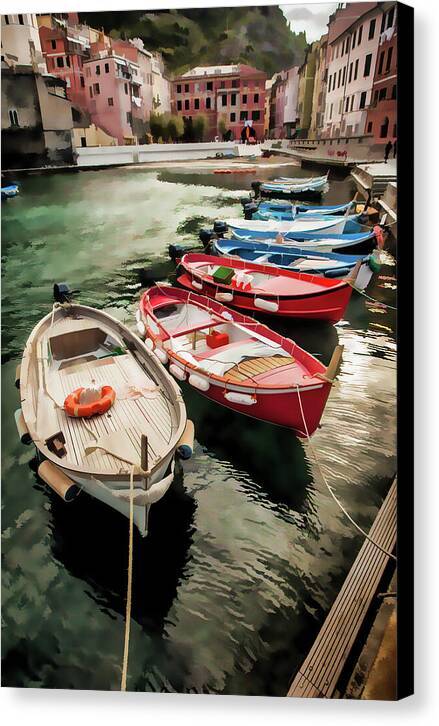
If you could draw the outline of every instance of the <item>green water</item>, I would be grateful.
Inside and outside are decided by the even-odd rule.
[[[120,685],[126,588],[128,521],[83,493],[67,506],[35,477],[35,450],[19,443],[12,414],[19,404],[13,376],[27,337],[38,320],[51,309],[52,282],[66,280],[81,291],[78,298],[132,324],[141,288],[154,280],[167,278],[174,270],[166,252],[169,242],[195,243],[197,228],[218,218],[241,215],[240,199],[254,177],[223,177],[199,170],[119,169],[22,178],[20,197],[2,204],[3,277],[2,458],[3,506],[3,685],[79,689],[118,689]],[[322,485],[309,446],[286,431],[231,413],[184,386],[185,403],[196,430],[194,458],[180,466],[170,492],[152,509],[150,534],[146,540],[135,538],[133,608],[128,685],[131,690],[282,695],[311,644],[362,542]],[[342,370],[312,443],[339,498],[362,527],[369,528],[395,473],[395,315],[369,306],[358,294],[352,298],[342,325],[269,322],[327,363],[337,342],[345,344]],[[396,282],[376,278],[371,295],[394,304]],[[350,181],[333,181],[326,202],[346,201],[353,195]],[[290,173],[287,166],[267,173],[267,178]],[[386,265],[380,274],[394,277],[396,268]]]

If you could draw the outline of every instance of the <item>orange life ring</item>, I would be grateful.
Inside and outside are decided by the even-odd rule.
[[[83,417],[88,418],[95,415],[100,415],[106,413],[114,403],[116,396],[115,390],[108,386],[103,386],[101,392],[101,398],[94,402],[87,404],[81,404],[79,401],[80,396],[84,388],[80,387],[67,396],[64,403],[64,409],[67,414],[72,417]]]

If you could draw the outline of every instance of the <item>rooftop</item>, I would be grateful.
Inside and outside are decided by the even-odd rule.
[[[248,74],[258,73],[266,76],[264,72],[245,64],[230,64],[228,65],[202,66],[195,67],[180,76],[182,78],[225,75]]]

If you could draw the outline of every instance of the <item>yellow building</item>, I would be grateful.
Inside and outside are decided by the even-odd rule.
[[[323,121],[325,108],[326,86],[327,64],[327,43],[328,37],[326,33],[317,41],[315,77],[314,83],[312,103],[310,127],[308,133],[309,138],[319,138],[323,127]]]

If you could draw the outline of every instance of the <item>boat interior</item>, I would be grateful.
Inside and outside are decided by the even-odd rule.
[[[167,452],[179,422],[169,394],[154,374],[154,362],[147,357],[141,358],[137,349],[108,327],[95,319],[59,317],[36,339],[35,366],[29,369],[28,390],[33,399],[37,436],[58,456],[63,466],[73,466],[87,471],[111,474],[129,472],[130,464],[141,464],[141,435],[146,434],[148,445],[148,467],[152,468]],[[89,418],[69,417],[64,410],[64,400],[79,387],[96,387],[111,386],[116,394],[115,402],[106,413]]]
[[[294,294],[308,294],[321,289],[322,285],[332,285],[332,282],[328,284],[320,278],[313,281],[311,276],[302,280],[299,276],[290,277],[280,274],[274,270],[273,273],[255,271],[251,268],[245,269],[236,270],[243,273],[248,276],[249,290],[257,293],[274,295],[291,294],[294,286]],[[223,266],[201,263],[191,263],[191,267],[204,276],[212,278],[216,270]],[[313,269],[312,261],[307,269]],[[306,265],[306,259],[302,262]],[[294,264],[298,264],[296,260]]]
[[[261,382],[276,369],[281,368],[285,371],[295,369],[291,379],[296,379],[299,373],[302,378],[302,369],[290,352],[274,341],[234,321],[226,322],[214,313],[189,303],[175,302],[156,309],[155,314],[160,323],[170,336],[166,344],[167,349],[173,352],[205,373],[213,373],[235,383],[247,381]],[[212,341],[216,336],[218,343]]]

